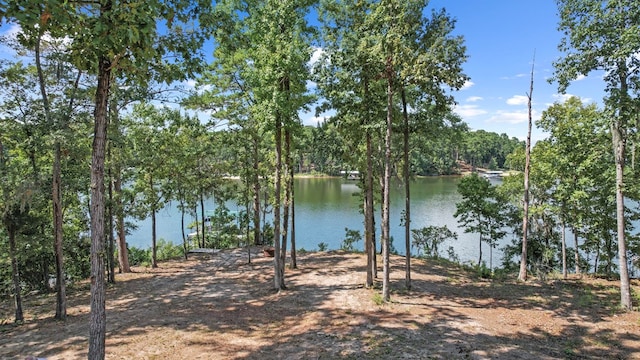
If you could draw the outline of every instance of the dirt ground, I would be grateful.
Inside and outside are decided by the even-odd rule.
[[[161,262],[158,269],[136,268],[134,273],[117,275],[116,284],[108,288],[106,359],[500,359],[640,359],[640,312],[618,312],[617,282],[593,279],[552,280],[519,284],[511,280],[497,281],[482,280],[456,266],[432,261],[413,260],[412,291],[405,290],[403,257],[392,257],[392,303],[378,304],[380,289],[365,289],[365,255],[340,252],[306,253],[298,256],[298,269],[287,269],[285,276],[288,289],[278,293],[272,290],[273,276],[272,258],[265,258],[256,247],[249,265],[246,248],[190,257],[188,261]],[[24,359],[26,354],[51,359],[86,359],[88,341],[89,289],[87,283],[75,285],[68,297],[68,321],[53,321],[55,295],[28,295],[25,300],[25,324],[12,325],[13,305],[9,298],[0,303],[0,359]],[[640,294],[640,283],[633,282],[635,292]]]

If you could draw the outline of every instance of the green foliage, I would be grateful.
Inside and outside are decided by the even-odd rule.
[[[180,245],[176,245],[162,238],[158,240],[157,247],[157,259],[160,261],[165,260],[169,260],[180,259],[184,258],[184,248]]]
[[[130,265],[135,266],[151,266],[151,249],[142,249],[135,247],[129,247],[128,250],[129,257],[129,261]]]
[[[345,237],[342,242],[340,248],[341,250],[350,251],[354,251],[355,249],[354,244],[361,241],[362,239],[362,235],[359,230],[352,230],[354,229],[345,228]]]
[[[328,248],[328,244],[324,242],[320,242],[319,244],[318,242],[318,251],[323,252],[327,250]]]
[[[478,265],[482,264],[482,254],[481,250],[482,242],[487,242],[490,246],[490,250],[494,247],[496,242],[506,235],[503,229],[505,222],[505,215],[503,212],[505,200],[496,192],[496,188],[487,179],[480,177],[477,173],[473,173],[463,178],[458,185],[458,191],[462,197],[462,201],[456,204],[456,211],[454,215],[465,228],[465,232],[479,234],[480,248],[480,253]]]
[[[516,151],[524,152],[524,142],[512,137],[511,139],[505,134],[499,134],[480,130],[476,131],[464,133],[463,147],[460,155],[463,160],[474,167],[483,167],[491,169],[503,169],[508,165],[512,168],[519,166],[515,164],[507,164],[508,156]]]
[[[413,241],[412,245],[416,248],[418,254],[422,253],[423,255],[436,258],[440,257],[438,246],[448,239],[457,240],[458,236],[457,233],[453,232],[445,225],[440,227],[431,225],[431,226],[411,230]]]
[[[381,293],[377,292],[374,292],[373,295],[372,300],[376,305],[381,306],[386,303],[385,302],[384,299]]]

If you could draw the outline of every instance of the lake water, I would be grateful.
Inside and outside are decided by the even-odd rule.
[[[297,249],[316,250],[321,242],[327,244],[329,249],[338,249],[345,237],[345,228],[358,230],[364,235],[363,215],[359,212],[360,197],[355,195],[358,191],[355,182],[336,178],[296,178],[295,183],[296,239]],[[443,243],[439,248],[442,256],[446,256],[446,251],[451,245],[461,261],[477,262],[479,235],[464,233],[464,229],[458,227],[457,219],[453,215],[461,198],[457,191],[458,177],[429,177],[416,179],[411,186],[411,202],[412,230],[431,225],[439,226],[446,225],[458,234],[458,240]],[[177,244],[182,244],[181,215],[174,202],[157,214],[157,236]],[[404,188],[397,183],[391,190],[391,236],[399,253],[404,253],[404,229],[401,225],[401,215],[404,208]],[[128,245],[142,248],[151,247],[151,220],[137,221],[138,228],[127,237]],[[501,252],[498,248],[493,250],[493,266],[501,263]],[[489,264],[489,246],[483,243],[483,260]],[[376,236],[380,237],[380,209],[377,208]],[[206,210],[211,210],[216,206],[210,200],[204,204]],[[360,241],[355,247],[361,250],[364,244]],[[185,224],[194,220],[186,215]],[[240,210],[231,205],[228,210]],[[511,241],[508,235],[502,243]]]

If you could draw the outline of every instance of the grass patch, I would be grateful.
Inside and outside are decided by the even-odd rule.
[[[379,306],[383,305],[385,302],[381,293],[377,292],[376,291],[373,295],[372,299],[375,304]]]

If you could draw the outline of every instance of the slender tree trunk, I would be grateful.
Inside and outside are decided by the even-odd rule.
[[[522,249],[520,266],[518,278],[519,281],[527,281],[527,246],[529,211],[529,179],[530,165],[531,141],[532,119],[532,103],[533,81],[534,69],[532,64],[530,87],[528,95],[527,93],[528,101],[528,130],[526,142],[525,157],[524,182],[523,217],[523,225]],[[535,62],[535,55],[534,57],[534,64]]]
[[[55,319],[66,320],[67,311],[66,310],[66,292],[64,266],[63,253],[63,229],[62,224],[63,218],[62,207],[61,184],[61,150],[60,143],[56,141],[54,155],[52,192],[53,198],[54,242],[54,248],[56,263],[56,308]]]
[[[206,246],[205,225],[205,217],[204,200],[204,196],[202,192],[200,194],[201,220],[201,248],[205,248]]]
[[[386,66],[387,86],[387,114],[385,140],[384,174],[383,207],[382,219],[383,269],[383,283],[382,296],[384,301],[390,301],[390,208],[390,189],[391,167],[392,128],[393,120],[393,71],[394,73],[392,58],[388,57]]]
[[[479,255],[478,266],[480,266],[482,262],[482,245],[483,237],[481,232],[479,239]]]
[[[252,173],[253,181],[253,212],[254,234],[254,245],[262,245],[263,241],[261,233],[261,224],[260,217],[261,213],[260,198],[261,185],[260,187],[259,164],[259,145],[257,137],[253,137],[252,143],[253,157],[253,175]]]
[[[290,187],[291,197],[291,230],[290,234],[291,242],[291,254],[290,265],[292,269],[297,269],[296,241],[295,218],[295,193],[294,188],[295,190],[294,174],[293,167],[291,167],[291,171],[290,178],[292,183]]]
[[[620,124],[617,118],[615,122],[612,126],[613,148],[614,148],[616,171],[616,207],[617,229],[618,255],[620,271],[620,281],[621,307],[626,310],[632,310],[632,305],[629,277],[627,265],[627,255],[625,231],[624,202],[624,179],[623,181],[625,148],[624,139]]]
[[[92,148],[91,179],[91,248],[90,252],[91,264],[91,306],[90,311],[88,359],[93,360],[103,360],[105,356],[106,316],[106,298],[104,256],[105,248],[104,239],[105,201],[104,172],[107,129],[107,105],[109,94],[112,63],[103,56],[98,62],[98,85],[96,90],[94,115],[95,119],[94,136]],[[110,11],[113,3],[108,0],[101,9],[101,16]]]
[[[128,250],[126,240],[126,234],[122,184],[122,170],[120,161],[115,161],[113,165],[113,185],[115,213],[115,226],[117,235],[118,257],[119,268],[122,273],[130,273],[131,271],[130,264],[128,258]],[[122,135],[119,123],[119,115],[117,106],[113,106],[109,109],[111,110],[112,127],[116,132],[119,139]]]
[[[181,203],[181,230],[183,242],[183,246],[184,258],[186,260],[188,260],[188,253],[187,234],[185,234],[185,212],[184,203]]]
[[[284,178],[284,194],[285,198],[284,201],[282,231],[281,239],[282,242],[280,252],[281,250],[281,262],[283,269],[286,263],[287,240],[289,227],[289,215],[291,199],[291,185],[292,185],[290,177],[291,173],[290,169],[291,165],[290,152],[290,146],[291,138],[289,129],[286,126],[284,135],[285,139],[285,146],[284,151],[285,165],[283,170]]]
[[[66,290],[64,274],[63,247],[63,221],[61,179],[61,149],[60,142],[56,139],[54,143],[54,157],[52,173],[52,196],[53,216],[54,250],[56,265],[56,306],[55,319],[62,320],[66,320]],[[46,84],[42,68],[40,48],[41,38],[39,34],[35,47],[35,60],[43,106],[47,123],[54,126],[51,112],[50,105],[46,89]],[[71,98],[69,112],[73,106],[73,97]]]
[[[111,170],[110,168],[107,170],[108,174],[108,207],[107,212],[108,226],[108,230],[107,241],[108,239],[107,250],[108,274],[108,283],[113,284],[115,283],[115,268],[114,247],[113,224],[113,196],[112,183]],[[111,159],[110,149],[108,149],[108,155]]]
[[[566,228],[564,220],[562,220],[561,228],[562,228],[561,240],[562,244],[561,243],[562,249],[562,257],[563,279],[567,279],[568,275],[567,264],[566,243]]]
[[[405,285],[407,289],[411,289],[411,256],[410,233],[411,224],[410,207],[410,185],[409,162],[409,121],[407,109],[406,96],[404,87],[403,85],[401,92],[403,111],[404,124],[403,135],[403,157],[404,155],[403,173],[405,189],[405,270]]]
[[[15,236],[16,234],[16,228],[11,224],[7,223],[11,220],[6,221],[9,244],[10,257],[11,259],[12,276],[14,291],[14,296],[15,314],[14,321],[17,323],[23,322],[24,320],[22,304],[20,278],[19,267],[17,259],[16,240]]]
[[[152,235],[152,255],[151,262],[152,268],[158,268],[157,261],[157,240],[156,217],[156,207],[157,201],[153,198],[153,203],[151,207]],[[149,174],[149,185],[152,192],[154,188],[153,176]]]
[[[579,241],[577,232],[575,228],[572,229],[574,236],[574,245],[575,249],[574,250],[575,267],[575,271],[576,275],[581,273],[580,266],[579,245]]]
[[[600,250],[601,246],[599,240],[596,247],[596,255],[594,263],[594,273],[596,274],[598,273],[600,257]]]
[[[372,287],[377,273],[376,258],[375,233],[374,208],[373,155],[372,140],[371,129],[366,129],[366,166],[364,214],[365,220],[365,248],[367,255],[366,287]],[[369,100],[369,83],[367,77],[364,80],[364,98]],[[368,112],[369,108],[366,108],[367,116],[365,120],[368,123],[372,120]]]
[[[375,260],[375,230],[373,214],[374,213],[373,186],[372,146],[371,131],[367,129],[366,136],[366,155],[367,167],[365,185],[365,209],[364,213],[365,219],[365,247],[367,254],[367,263],[366,286],[369,287],[373,286],[375,277],[374,275],[376,267]]]
[[[274,224],[274,286],[277,291],[283,289],[283,275],[280,251],[281,213],[281,189],[282,153],[282,122],[281,115],[277,114],[275,121],[275,146],[276,160],[274,176],[274,214],[273,218]]]

